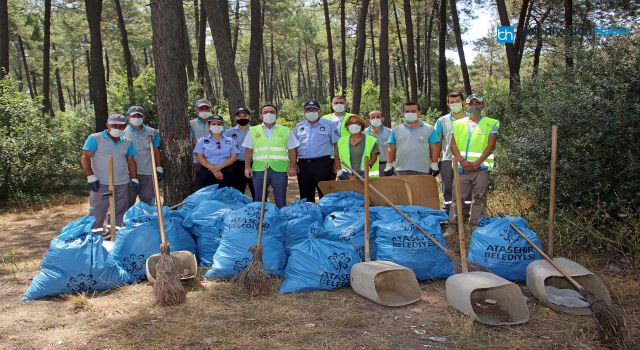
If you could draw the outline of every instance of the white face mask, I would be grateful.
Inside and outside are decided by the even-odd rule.
[[[111,128],[109,131],[109,133],[112,137],[117,138],[121,137],[123,133],[123,131],[119,129]]]
[[[457,113],[461,111],[463,107],[462,104],[463,103],[453,103],[449,105],[450,108],[453,113]]]
[[[361,132],[361,126],[358,124],[352,124],[348,126],[348,131],[352,134],[357,134]]]
[[[210,125],[209,128],[211,132],[215,134],[219,134],[223,132],[224,126],[220,125]]]
[[[267,124],[272,124],[276,123],[276,119],[277,119],[276,115],[271,113],[268,113],[263,115],[263,122]]]
[[[306,119],[311,122],[313,122],[319,119],[319,113],[317,112],[306,112],[305,115]]]
[[[372,119],[371,118],[370,123],[373,127],[380,127],[382,124],[382,120],[380,119]]]
[[[414,122],[418,120],[418,115],[415,113],[404,113],[404,117],[407,122]]]
[[[211,112],[203,111],[198,113],[198,117],[202,119],[206,119],[210,117],[212,114]]]
[[[139,126],[143,124],[143,118],[133,117],[131,117],[129,121],[130,124],[134,126]]]
[[[334,111],[338,113],[341,113],[345,111],[346,106],[343,104],[333,104],[332,106]]]

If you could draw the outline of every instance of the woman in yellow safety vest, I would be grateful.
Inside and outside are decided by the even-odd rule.
[[[335,160],[337,168],[342,169],[338,171],[338,177],[343,180],[348,179],[349,170],[340,162],[343,161],[356,172],[364,175],[364,168],[368,169],[370,177],[379,177],[379,168],[378,157],[379,151],[376,138],[370,135],[363,134],[366,125],[364,119],[358,115],[350,115],[347,120],[346,126],[349,133],[348,137],[343,135],[337,143],[337,150]],[[369,155],[369,163],[365,165],[365,155]]]

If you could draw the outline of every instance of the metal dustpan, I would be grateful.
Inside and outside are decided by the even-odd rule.
[[[181,280],[189,280],[195,278],[197,275],[197,261],[194,255],[189,251],[175,251],[170,253],[171,258],[172,258],[178,274]],[[150,256],[146,261],[146,274],[148,282],[151,284],[155,284],[156,269],[156,265],[161,257],[161,253]]]
[[[580,307],[573,307],[557,304],[552,301],[550,296],[547,292],[547,287],[552,286],[561,289],[576,290],[561,273],[545,260],[538,260],[529,264],[526,271],[527,286],[533,295],[544,304],[554,310],[574,315],[591,315],[592,313],[588,305]],[[569,259],[559,257],[552,259],[560,266],[581,285],[587,290],[600,299],[604,300],[607,304],[612,305],[612,300],[610,294],[601,279],[583,266]]]
[[[420,289],[416,278],[414,272],[410,269],[390,261],[370,261],[369,238],[369,180],[368,171],[365,171],[364,182],[365,226],[365,245],[364,249],[365,261],[355,264],[352,268],[350,274],[351,287],[358,294],[379,304],[387,306],[400,306],[410,304],[420,300],[421,296]],[[365,157],[365,164],[368,164],[368,157]]]

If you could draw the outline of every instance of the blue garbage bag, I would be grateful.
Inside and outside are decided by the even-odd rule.
[[[146,280],[146,260],[152,255],[160,252],[161,241],[156,208],[143,202],[139,202],[125,213],[125,227],[118,231],[113,249],[111,254],[118,265],[127,271],[131,277],[131,282],[138,282]],[[169,208],[165,206],[163,210],[163,214],[166,238],[170,245],[172,251],[186,250],[195,253],[196,246],[190,234],[184,230],[170,212]]]
[[[239,209],[227,212],[224,216],[224,225],[222,237],[219,246],[214,255],[211,269],[203,276],[208,279],[222,279],[231,278],[246,268],[252,260],[250,249],[256,244],[261,202],[252,202]],[[285,263],[285,258],[283,234],[284,228],[284,219],[280,216],[278,208],[273,203],[265,203],[265,209],[262,236],[263,254],[262,258],[265,271],[272,275],[282,275]]]
[[[280,214],[286,221],[284,232],[285,251],[288,257],[291,247],[307,239],[310,227],[315,223],[321,223],[323,219],[322,213],[319,207],[314,203],[306,202],[306,199],[302,199],[294,202],[287,206],[280,208]]]
[[[60,294],[90,292],[112,289],[129,282],[129,276],[126,271],[120,268],[102,245],[103,239],[102,235],[95,235],[91,233],[91,228],[95,220],[94,216],[85,216],[66,225],[58,236],[51,241],[50,246],[42,261],[40,272],[32,281],[29,287],[23,296],[22,300],[31,300]]]
[[[330,290],[350,286],[350,269],[361,260],[352,245],[334,241],[317,238],[317,232],[321,231],[321,226],[316,223],[311,228],[307,239],[291,248],[291,252],[284,275],[284,280],[279,290],[280,294],[318,290]]]
[[[364,261],[364,216],[363,212],[352,208],[348,211],[334,212],[326,216],[322,226],[323,230],[319,234],[319,238],[350,244],[359,253],[360,261]],[[375,235],[373,231],[370,231],[370,258],[375,261],[376,253],[374,244],[375,240]]]
[[[246,204],[252,201],[250,198],[245,196],[235,188],[231,187],[226,187],[218,189],[218,185],[213,185],[206,187],[199,190],[189,196],[184,200],[182,205],[176,210],[182,217],[187,218],[204,200],[216,200],[228,203],[237,203]]]
[[[383,219],[377,221],[371,226],[375,233],[376,259],[390,261],[397,263],[413,270],[418,280],[430,280],[446,278],[454,273],[454,266],[452,261],[430,240],[412,224],[395,212],[388,215]],[[442,211],[423,207],[411,206],[402,206],[401,210],[422,227],[425,231],[429,233],[443,246],[447,247],[440,228],[440,222],[448,216]]]
[[[505,217],[492,219],[484,226],[478,228],[472,233],[468,254],[468,260],[478,263],[488,268],[496,274],[508,280],[515,281],[526,281],[526,269],[529,263],[543,258],[528,242],[509,226],[510,221],[539,247],[543,248],[542,244],[535,233],[528,228],[528,223],[523,217]]]
[[[328,215],[334,212],[347,210],[353,207],[364,207],[364,196],[360,193],[352,191],[342,191],[325,195],[319,202],[318,206],[319,206],[324,216]]]

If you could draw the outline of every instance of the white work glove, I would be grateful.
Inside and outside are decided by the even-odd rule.
[[[437,162],[434,162],[430,164],[430,169],[434,172],[435,172],[439,171],[439,167]]]
[[[89,175],[91,176],[87,176],[87,183],[92,183],[98,181],[98,179],[96,175]]]
[[[387,172],[393,168],[394,168],[394,167],[393,163],[387,163],[386,167],[385,167],[384,171]]]

